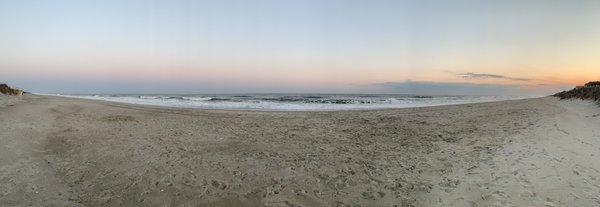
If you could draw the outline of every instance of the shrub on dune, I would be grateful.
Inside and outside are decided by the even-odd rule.
[[[600,86],[600,81],[591,81],[593,82],[589,82],[585,84],[585,87],[596,87]]]
[[[600,101],[600,81],[595,81],[587,83],[583,86],[579,86],[569,91],[564,91],[556,94],[553,96],[563,99],[585,99],[589,100]]]
[[[0,83],[0,92],[1,94],[12,95],[16,95],[18,96],[23,95],[24,91],[23,91],[19,89],[15,89],[10,87],[6,84]]]

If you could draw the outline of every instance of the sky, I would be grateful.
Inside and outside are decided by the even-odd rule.
[[[0,81],[37,93],[393,93],[505,95],[516,94],[549,94],[600,78],[600,1],[507,0],[503,1],[353,0],[219,0],[212,1],[192,0],[109,0],[98,1],[78,0],[0,0]]]

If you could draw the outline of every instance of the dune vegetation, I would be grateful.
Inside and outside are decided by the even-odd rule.
[[[23,95],[24,91],[23,91],[19,89],[12,88],[6,84],[2,83],[0,83],[0,92],[1,94],[10,95]]]
[[[577,86],[577,87],[573,89],[568,91],[564,91],[556,94],[553,96],[563,99],[584,99],[589,100],[600,101],[600,81],[594,81],[586,83],[584,86]]]

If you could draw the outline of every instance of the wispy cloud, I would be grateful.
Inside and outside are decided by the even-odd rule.
[[[466,72],[468,73],[461,73],[455,74],[459,77],[466,79],[501,79],[517,81],[531,81],[534,79],[524,78],[512,77],[501,75],[494,74],[478,73]]]

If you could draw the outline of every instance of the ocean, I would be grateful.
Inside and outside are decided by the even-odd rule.
[[[133,95],[122,94],[116,95],[97,95],[92,94],[82,95],[73,95],[55,94],[66,97],[89,99],[136,104],[174,107],[193,108],[216,109],[238,109],[261,110],[302,111],[343,110],[376,109],[421,107],[447,105],[488,102],[532,98],[525,96],[446,96],[442,95],[438,96],[413,95],[393,94],[208,94],[186,95],[151,94],[141,95],[137,94]]]

